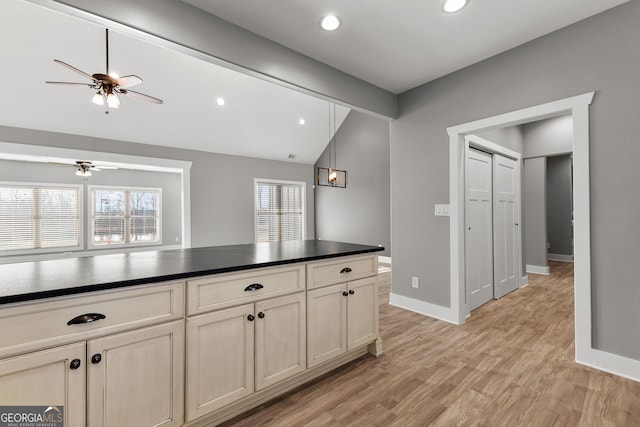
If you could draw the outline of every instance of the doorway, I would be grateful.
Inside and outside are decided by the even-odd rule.
[[[520,124],[564,114],[571,114],[573,119],[573,147],[574,159],[573,177],[575,248],[574,254],[575,322],[576,341],[575,339],[576,360],[582,363],[599,366],[603,363],[601,352],[591,347],[591,263],[589,165],[589,107],[594,97],[595,91],[558,100],[462,124],[448,128],[450,155],[450,278],[451,306],[440,316],[457,324],[464,324],[466,315],[464,285],[465,270],[464,259],[464,136],[473,133]]]
[[[466,306],[469,312],[493,299],[497,299],[519,288],[520,283],[522,260],[520,222],[521,163],[520,154],[499,146],[474,135],[470,135],[465,138],[466,167],[465,182],[465,263],[466,270],[465,291]]]

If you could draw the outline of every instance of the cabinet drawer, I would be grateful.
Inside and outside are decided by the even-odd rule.
[[[0,357],[55,345],[82,340],[112,333],[182,318],[184,314],[184,282],[172,282],[138,287],[125,290],[114,290],[61,298],[44,302],[26,303],[0,308]],[[101,314],[104,318],[84,323],[68,324],[72,319],[86,314]]]
[[[260,300],[305,290],[305,268],[303,264],[297,264],[292,266],[253,270],[249,272],[214,275],[198,279],[187,281],[187,315],[192,315],[232,306]]]
[[[377,260],[377,256],[373,255],[335,259],[334,260],[311,263],[307,265],[307,275],[308,281],[307,288],[310,289],[353,280],[376,275],[378,269]]]

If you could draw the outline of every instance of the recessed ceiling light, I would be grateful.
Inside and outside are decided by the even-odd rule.
[[[334,15],[327,15],[322,18],[319,22],[320,27],[324,30],[328,31],[332,31],[336,30],[341,26],[341,22],[340,18]]]
[[[299,120],[299,124],[302,125],[303,125],[307,122],[306,121],[304,118],[300,118]]]
[[[453,13],[458,11],[462,9],[468,4],[469,0],[445,0],[443,4],[443,8],[444,12],[449,13]]]
[[[217,105],[222,106],[226,103],[225,102],[224,98],[220,97],[216,99],[216,101]]]

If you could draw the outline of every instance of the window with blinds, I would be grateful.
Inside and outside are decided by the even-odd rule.
[[[0,183],[0,254],[40,252],[57,248],[68,249],[80,247],[80,187],[69,186],[12,184]]]
[[[304,212],[305,182],[299,182],[260,180],[255,181],[256,206],[256,242],[276,242],[290,240],[302,240],[304,236],[304,227],[305,221]]]
[[[91,187],[90,191],[92,204],[91,232],[91,246],[100,246],[155,243],[159,243],[161,239],[160,227],[161,189],[138,189]]]

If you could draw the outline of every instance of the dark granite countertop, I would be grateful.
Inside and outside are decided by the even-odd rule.
[[[381,251],[382,247],[361,245],[319,240],[308,240],[277,243],[260,243],[173,250],[141,252],[7,264],[0,265],[0,304],[4,304],[109,289],[198,276],[243,270]]]

